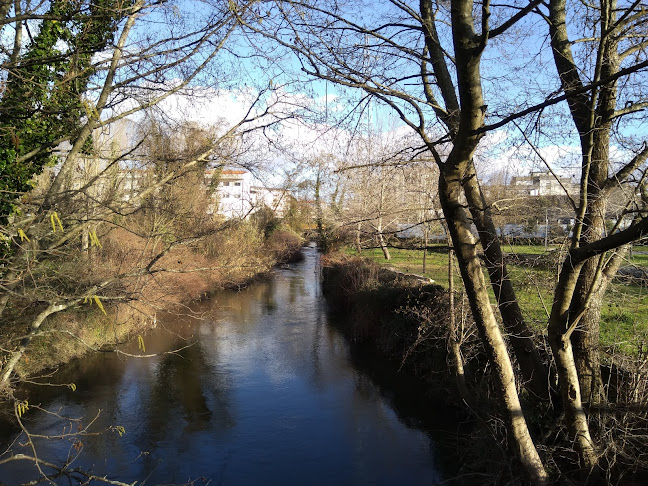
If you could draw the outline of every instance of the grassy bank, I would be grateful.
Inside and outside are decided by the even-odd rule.
[[[537,332],[544,334],[552,301],[559,258],[557,247],[549,247],[546,252],[544,246],[524,245],[504,247],[511,257],[508,267],[522,308],[529,322]],[[616,280],[610,286],[605,298],[602,310],[601,331],[601,345],[607,348],[621,349],[628,353],[633,353],[641,343],[648,341],[648,290],[646,283]],[[432,279],[446,289],[448,285],[448,256],[444,246],[428,249],[426,257],[426,271],[423,273],[423,250],[390,249],[392,258],[389,262],[385,260],[380,249],[369,249],[362,252],[363,256],[383,266],[390,266],[402,271],[421,275]],[[638,247],[627,260],[625,265],[648,269],[648,254],[644,254],[644,247]],[[515,255],[535,255],[540,264],[530,265],[527,258],[524,263],[516,263]],[[347,248],[346,254],[357,255],[355,249]],[[458,277],[455,282],[456,287],[461,288],[461,282]]]
[[[479,477],[477,484],[523,484],[514,452],[507,449],[507,433],[501,422],[501,408],[490,378],[491,368],[464,299],[457,293],[455,313],[456,333],[451,332],[447,289],[438,285],[405,283],[399,273],[388,270],[376,251],[371,259],[362,259],[348,255],[331,255],[323,259],[324,288],[330,305],[347,318],[341,320],[342,331],[354,342],[372,347],[400,367],[417,375],[428,384],[428,393],[443,397],[468,414],[469,433],[456,439],[461,465],[456,484],[469,484],[463,478]],[[645,371],[645,355],[628,343],[627,353],[605,353],[604,379],[609,402],[605,408],[587,410],[596,433],[601,455],[608,464],[611,484],[645,484],[638,478],[645,473],[645,412],[643,407],[635,408],[637,403],[645,403],[646,390]],[[558,484],[573,484],[578,481],[579,471],[571,439],[564,426],[559,400],[540,401],[520,387],[520,395],[527,420],[545,462],[554,466],[551,474]],[[540,279],[551,279],[551,269],[517,267],[512,270],[514,280],[525,288],[541,286]],[[409,273],[421,273],[418,260],[411,252],[395,250],[391,265]],[[447,253],[431,252],[427,277],[445,277]],[[452,335],[459,342],[463,380],[456,379],[455,358]],[[548,347],[540,334],[536,339],[541,350]],[[609,329],[614,327],[608,320],[604,325]],[[534,295],[549,291],[543,287]],[[519,281],[521,277],[529,279],[528,283]],[[524,304],[531,305],[528,297]]]

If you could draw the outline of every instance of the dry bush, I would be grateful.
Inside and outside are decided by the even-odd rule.
[[[263,273],[270,269],[273,263],[272,257],[263,251],[263,236],[253,225],[246,221],[232,221],[225,224],[222,230],[201,241],[200,248],[208,257],[214,260],[217,264],[219,278],[223,286],[233,285],[247,280],[257,274]]]
[[[68,258],[60,258],[46,267],[39,266],[39,270],[57,277],[50,279],[51,292],[79,293],[91,285],[121,275],[102,290],[101,300],[108,314],[103,314],[93,301],[53,316],[43,325],[42,331],[33,341],[15,372],[23,377],[70,360],[91,350],[111,347],[141,332],[152,324],[158,311],[171,309],[207,295],[217,288],[240,284],[269,269],[273,261],[262,249],[262,237],[253,226],[244,222],[237,223],[213,224],[219,230],[209,235],[196,239],[189,237],[186,244],[175,232],[168,231],[153,233],[151,223],[154,219],[151,214],[142,213],[122,221],[120,226],[105,223],[97,228],[102,247],[94,247],[85,252],[73,250]],[[13,324],[4,328],[1,348],[11,349],[11,344],[25,334],[31,320],[44,306],[26,299],[13,301],[6,319]],[[162,254],[148,270],[144,271],[158,254]],[[41,284],[40,291],[45,291]]]
[[[600,443],[604,445],[600,453],[606,466],[606,470],[610,484],[624,484],[624,475],[633,474],[639,471],[648,479],[648,451],[646,447],[648,443],[648,347],[643,339],[638,336],[631,353],[607,349],[607,361],[612,364],[603,368],[603,377],[607,395],[607,403],[590,408],[589,417],[592,428],[600,438]]]
[[[270,234],[265,243],[266,250],[273,255],[274,259],[278,262],[283,263],[298,261],[301,254],[301,248],[303,241],[301,237],[292,231],[284,229],[277,229]]]

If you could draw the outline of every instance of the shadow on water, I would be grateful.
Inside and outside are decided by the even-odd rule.
[[[277,269],[273,278],[238,292],[219,292],[212,299],[194,305],[193,312],[204,319],[167,315],[159,328],[144,335],[147,353],[166,353],[147,359],[125,358],[112,354],[91,356],[61,368],[52,378],[59,383],[77,383],[76,393],[66,388],[28,388],[30,402],[88,422],[101,410],[92,430],[121,425],[126,431],[122,438],[116,431],[83,437],[82,451],[74,464],[125,482],[145,480],[145,484],[182,483],[203,477],[215,484],[310,484],[393,484],[432,485],[444,479],[447,460],[442,446],[456,429],[454,416],[435,399],[421,393],[421,384],[394,372],[374,356],[350,347],[331,323],[320,289],[317,251],[307,248],[304,262]],[[25,417],[28,428],[41,434],[56,434],[70,422],[32,410]],[[34,467],[24,463],[0,465],[0,478],[9,485],[35,478]],[[38,440],[39,454],[51,461],[64,461],[71,450],[67,440]],[[19,441],[10,446],[10,453],[25,452]],[[124,346],[127,352],[138,354],[137,342]],[[11,438],[3,436],[3,452]]]

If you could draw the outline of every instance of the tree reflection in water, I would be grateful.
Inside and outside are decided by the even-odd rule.
[[[144,336],[147,352],[161,352],[195,343],[180,352],[149,359],[121,359],[115,355],[90,357],[58,375],[61,382],[78,382],[78,392],[57,389],[38,398],[45,406],[88,417],[103,409],[98,426],[123,425],[127,433],[122,437],[115,433],[86,438],[78,465],[126,482],[146,480],[146,484],[181,483],[200,477],[227,485],[248,484],[432,484],[442,478],[437,435],[433,441],[429,430],[453,424],[429,401],[424,400],[415,385],[379,369],[380,362],[353,352],[334,328],[319,289],[317,252],[308,249],[304,263],[277,270],[271,281],[257,283],[240,292],[224,292],[195,306],[195,313],[215,316],[201,321],[187,317],[159,318],[160,327]],[[0,466],[0,477],[12,484],[34,477],[33,472]],[[44,443],[42,453],[51,458],[64,459],[70,445],[59,442]],[[54,430],[60,423],[34,415],[29,424],[35,430]],[[131,343],[125,350],[137,353],[137,343]]]

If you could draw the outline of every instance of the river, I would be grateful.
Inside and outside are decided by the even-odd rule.
[[[79,455],[72,464],[123,482],[143,481],[147,485],[191,482],[214,485],[355,485],[430,485],[444,480],[443,437],[450,437],[453,426],[434,397],[422,397],[419,384],[384,368],[382,361],[353,351],[332,323],[320,288],[318,254],[314,248],[306,248],[304,261],[277,269],[271,278],[237,292],[225,291],[193,306],[186,315],[160,317],[158,326],[143,336],[147,353],[168,353],[150,358],[129,358],[112,354],[97,354],[62,367],[50,381],[75,384],[77,389],[44,387],[30,391],[30,403],[67,417],[81,418],[84,426],[94,419],[91,432],[118,425],[125,429],[122,436],[116,431],[82,436],[75,448],[69,439],[34,439],[40,457],[52,462]],[[57,435],[68,431],[71,421],[31,408],[24,416],[25,424],[32,433]],[[35,466],[24,462],[0,465],[0,480],[10,486],[37,477]],[[141,354],[136,341],[125,346],[124,351]],[[12,446],[13,453],[31,453],[17,441]],[[70,484],[61,478],[57,484]]]

